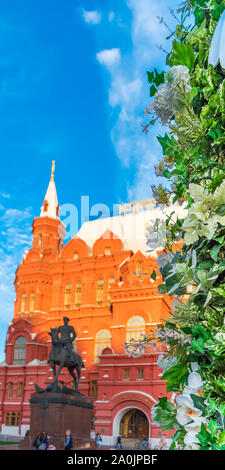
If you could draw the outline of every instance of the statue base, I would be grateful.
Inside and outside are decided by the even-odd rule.
[[[27,449],[35,449],[32,445],[34,440],[39,432],[45,431],[50,438],[49,443],[54,445],[58,449],[64,449],[65,431],[70,429],[73,439],[73,448],[78,449],[92,449],[96,448],[95,441],[90,439],[93,405],[91,400],[80,393],[71,390],[71,393],[59,389],[52,391],[41,391],[32,394],[30,399],[31,413],[30,429],[29,433],[20,444],[20,448]]]

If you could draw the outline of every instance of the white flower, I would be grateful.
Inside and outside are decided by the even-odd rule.
[[[191,362],[191,368],[193,372],[197,372],[195,371],[199,370],[200,367],[198,363],[196,362]]]
[[[166,223],[165,221],[160,219],[156,219],[156,221],[150,223],[150,224],[146,229],[146,236],[147,240],[146,244],[150,247],[150,251],[161,248],[164,248],[166,241]]]
[[[166,253],[168,254],[160,254],[157,259],[157,263],[159,267],[163,267],[168,264],[171,263],[172,260],[174,256],[175,255],[171,252]]]
[[[191,445],[195,444],[199,445],[199,441],[195,434],[191,432],[189,432],[185,435],[184,439],[184,443],[188,446],[193,446]]]
[[[188,94],[191,90],[190,81],[190,76],[189,71],[187,67],[182,65],[178,65],[176,66],[172,66],[168,71],[166,77],[166,82],[169,83],[171,91],[172,91],[174,95],[173,97],[173,101],[176,99],[177,95],[181,94],[184,95]]]
[[[203,385],[203,382],[201,377],[197,372],[193,372],[189,374],[188,379],[188,386],[192,388],[193,389],[197,388]]]
[[[203,423],[207,425],[208,423],[208,421],[203,417],[196,417],[193,422],[189,423],[186,425],[184,427],[186,431],[191,433],[198,434],[201,430],[201,424]]]
[[[158,360],[157,364],[163,371],[163,373],[167,371],[167,370],[178,362],[176,357],[172,358],[166,358],[162,355],[161,354],[158,358]]]
[[[204,388],[202,379],[200,375],[196,372],[193,372],[189,374],[188,381],[188,386],[185,387],[183,391],[183,395],[185,396],[189,396],[189,398],[191,394],[198,395],[196,396],[202,397],[204,394]]]
[[[179,395],[176,399],[177,404],[181,406],[178,408],[176,418],[179,424],[183,425],[184,426],[189,423],[194,419],[202,415],[202,411],[194,407],[193,401],[192,400],[190,396],[186,395]]]
[[[163,124],[166,124],[169,120],[173,114],[172,102],[173,98],[170,88],[167,84],[163,84],[156,93],[154,97],[154,106],[156,113],[156,114]]]

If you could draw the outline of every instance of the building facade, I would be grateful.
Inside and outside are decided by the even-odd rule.
[[[170,298],[159,294],[157,287],[161,280],[158,272],[155,282],[150,277],[153,270],[157,271],[156,252],[149,256],[145,242],[146,223],[159,217],[158,207],[137,207],[129,206],[127,210],[117,216],[84,223],[76,236],[63,246],[65,227],[60,219],[53,167],[51,178],[39,216],[33,220],[33,244],[16,271],[15,282],[16,299],[13,319],[8,328],[5,351],[5,361],[0,364],[0,433],[23,435],[29,427],[30,415],[29,397],[35,390],[35,383],[44,388],[51,382],[53,375],[47,358],[51,347],[50,328],[55,328],[63,323],[63,316],[68,316],[77,334],[73,347],[82,357],[85,366],[81,374],[79,391],[92,398],[94,403],[93,430],[102,434],[105,443],[112,445],[119,432],[123,438],[140,438],[145,435],[154,442],[158,440],[160,428],[151,421],[151,409],[160,396],[166,395],[165,384],[160,378],[161,371],[157,365],[159,352],[149,349],[141,357],[134,359],[125,353],[123,343],[133,338],[138,340],[169,315]],[[60,383],[72,386],[72,378],[64,369],[60,375]],[[168,210],[175,211],[177,217],[182,216],[182,208],[171,206]]]

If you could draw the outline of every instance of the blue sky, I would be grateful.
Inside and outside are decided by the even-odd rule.
[[[169,7],[175,8],[177,3],[166,0],[115,0],[111,1],[41,0],[37,2],[24,0],[1,0],[0,5],[0,155],[1,163],[0,198],[0,360],[4,360],[4,345],[8,322],[12,320],[13,315],[14,285],[15,271],[24,253],[31,245],[31,226],[33,218],[39,214],[49,179],[52,159],[56,161],[55,177],[59,204],[75,204],[79,212],[81,195],[89,195],[91,205],[102,203],[112,208],[113,204],[152,197],[150,185],[160,183],[154,172],[154,166],[161,156],[161,149],[156,138],[157,133],[164,134],[165,130],[156,126],[147,137],[141,131],[144,109],[150,102],[146,71],[156,67],[161,71],[164,67],[166,55],[155,46],[159,45],[168,50],[170,46],[165,38],[168,32],[159,18],[163,17],[171,27],[176,23],[169,12]]]

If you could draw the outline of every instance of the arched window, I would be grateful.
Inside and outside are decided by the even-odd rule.
[[[30,312],[34,312],[35,304],[35,292],[32,292],[30,296]]]
[[[98,356],[101,355],[102,351],[107,347],[111,348],[111,336],[110,331],[109,331],[106,329],[102,329],[101,331],[100,329],[96,335],[95,346],[95,363],[99,362]]]
[[[39,237],[38,242],[38,246],[41,246],[42,244],[42,234],[40,234]]]
[[[14,364],[17,365],[24,365],[26,362],[26,344],[27,342],[25,337],[21,336],[16,339],[14,349]]]
[[[10,382],[8,384],[8,398],[12,398],[13,396],[13,384],[14,383]]]
[[[82,284],[81,282],[77,282],[76,284],[75,291],[75,307],[78,308],[79,308],[81,304],[82,290]]]
[[[108,281],[108,305],[112,304],[111,303],[110,289],[112,284],[116,281],[115,280],[114,278],[110,278]]]
[[[100,279],[97,284],[97,289],[96,302],[97,306],[102,306],[103,304],[103,291],[104,283],[103,279]]]
[[[139,341],[141,338],[142,340],[142,334],[145,333],[145,321],[141,316],[137,315],[130,318],[127,323],[126,342],[128,342],[132,340],[133,338],[135,341]]]
[[[65,298],[64,305],[65,309],[70,309],[71,301],[71,284],[67,284],[65,290]]]
[[[17,392],[17,397],[20,398],[22,397],[23,388],[23,384],[21,381],[18,385]]]
[[[75,250],[73,254],[73,260],[77,260],[79,257],[79,255],[77,251]]]
[[[23,293],[21,301],[21,313],[25,313],[26,309],[26,303],[27,297],[26,293]]]

